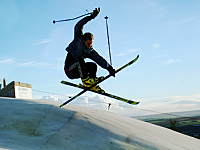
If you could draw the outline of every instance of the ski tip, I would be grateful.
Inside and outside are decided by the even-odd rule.
[[[62,108],[64,105],[63,104],[58,107]]]
[[[137,105],[141,102],[134,102],[133,105]]]
[[[140,103],[141,102],[137,102],[135,101],[130,100],[126,102],[133,105],[136,105]]]
[[[61,84],[66,83],[66,81],[62,81],[59,83],[63,83]]]

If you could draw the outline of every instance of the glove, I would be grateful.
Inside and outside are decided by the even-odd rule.
[[[95,8],[95,11],[94,9],[91,15],[92,19],[93,19],[97,16],[100,11],[100,6],[99,8]]]
[[[110,65],[107,69],[109,72],[111,76],[115,77],[115,69],[112,69],[114,68]]]

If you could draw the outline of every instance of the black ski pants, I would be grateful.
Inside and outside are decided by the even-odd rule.
[[[79,58],[72,61],[69,65],[65,65],[64,71],[65,69],[65,74],[66,74],[68,78],[73,79],[81,78],[84,79],[88,77],[89,76],[91,78],[95,78],[96,76],[97,69],[97,65],[95,63],[91,62],[85,62],[83,58],[81,57],[79,57]]]

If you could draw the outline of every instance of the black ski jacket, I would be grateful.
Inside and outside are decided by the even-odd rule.
[[[89,21],[93,18],[91,16],[87,16],[82,19],[75,25],[74,34],[74,38],[72,42],[70,43],[66,49],[66,51],[72,55],[73,59],[77,59],[77,58],[81,57],[85,59],[85,58],[89,58],[96,62],[99,65],[103,68],[106,69],[110,66],[108,62],[93,49],[92,47],[88,49],[89,48],[86,48],[83,42],[82,38],[83,34],[82,29],[83,31],[83,26]],[[68,61],[65,61],[65,65],[66,66],[70,65],[66,63],[70,63]],[[65,59],[67,60],[67,58]]]

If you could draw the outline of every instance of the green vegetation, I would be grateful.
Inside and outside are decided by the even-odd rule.
[[[193,117],[184,117],[176,118],[170,119],[172,118],[168,118],[160,119],[162,118],[156,119],[154,119],[146,121],[147,122],[161,126],[168,128],[173,130],[187,135],[192,136],[196,138],[200,139],[200,116],[197,116]]]

